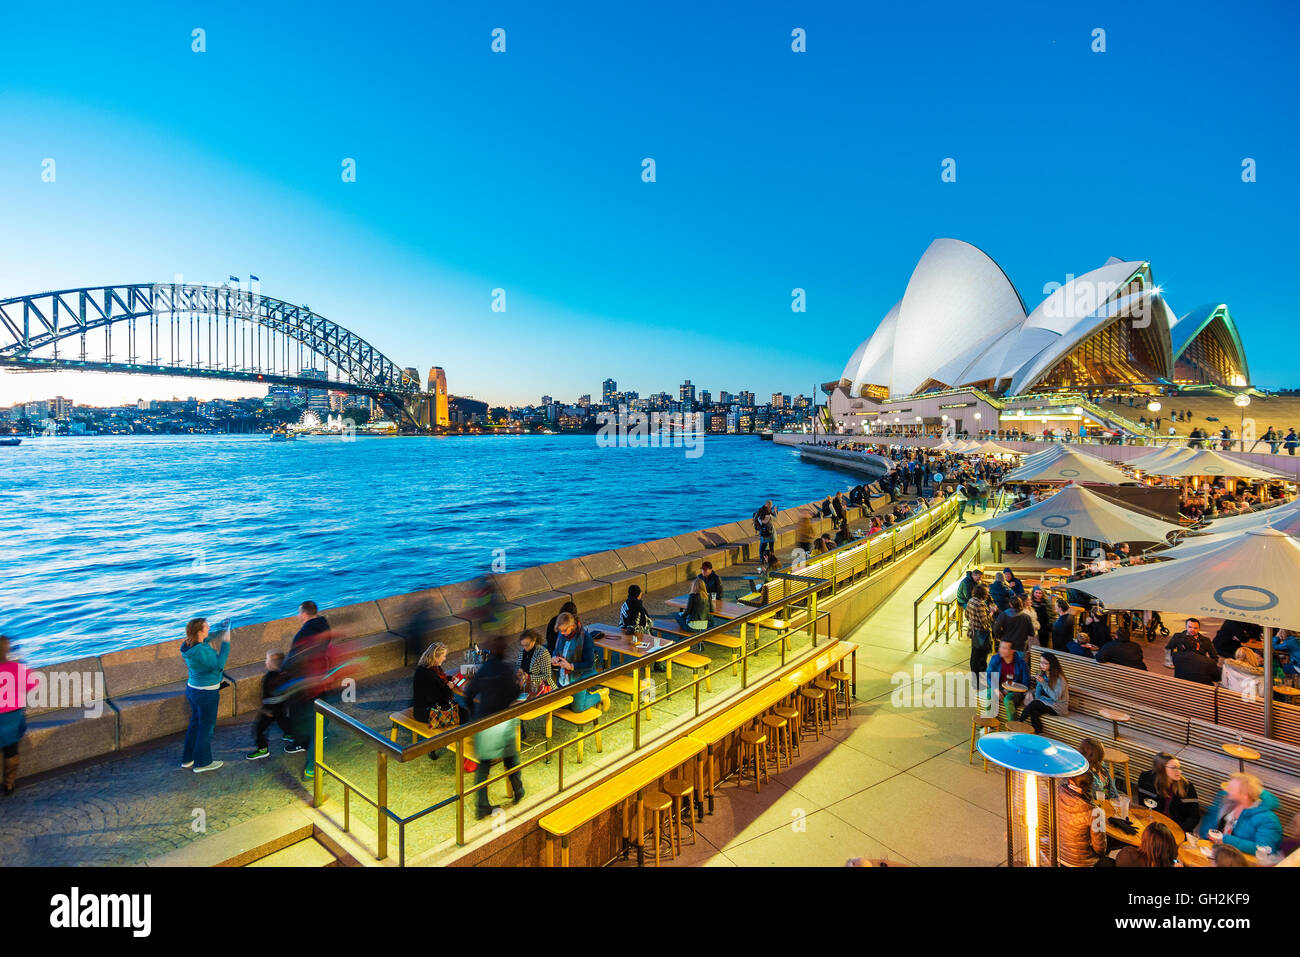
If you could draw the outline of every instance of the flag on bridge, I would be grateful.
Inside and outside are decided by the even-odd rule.
[[[238,277],[231,275],[230,274],[229,280],[237,284],[241,281]]]
[[[260,277],[250,274],[250,282],[260,282]]]

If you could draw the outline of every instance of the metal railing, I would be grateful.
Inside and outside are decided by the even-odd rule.
[[[942,636],[947,643],[954,628],[960,634],[961,615],[954,596],[948,595],[948,590],[955,587],[971,566],[981,564],[981,532],[977,529],[972,537],[938,577],[914,602],[913,612],[914,634],[913,651],[920,651],[923,645],[922,628],[924,623],[924,646]],[[926,601],[934,602],[932,608],[922,617],[919,610]]]
[[[659,624],[651,630],[680,639],[642,656],[578,680],[551,694],[569,696],[580,691],[595,691],[619,676],[630,677],[636,692],[626,713],[613,715],[613,709],[592,727],[579,726],[575,734],[532,751],[512,769],[496,762],[484,782],[467,783],[462,755],[475,735],[527,715],[535,716],[548,696],[521,701],[504,710],[404,747],[322,699],[315,702],[313,807],[324,804],[326,781],[336,781],[343,789],[343,831],[350,831],[353,795],[376,811],[376,859],[389,857],[389,824],[397,825],[399,865],[406,865],[406,828],[432,813],[456,805],[456,845],[465,845],[465,811],[478,792],[540,762],[556,761],[555,794],[574,785],[572,777],[566,780],[566,751],[589,739],[626,723],[631,726],[633,755],[671,729],[646,737],[646,712],[673,698],[690,694],[694,717],[729,706],[754,678],[751,660],[776,647],[775,669],[783,668],[798,639],[808,639],[812,648],[830,637],[830,614],[818,610],[819,595],[834,595],[852,580],[892,562],[941,530],[955,517],[956,503],[950,500],[869,539],[849,543],[789,572],[773,573],[795,588],[777,600],[689,635]],[[412,814],[398,815],[389,801],[389,763],[406,764],[443,748],[452,748],[457,759],[454,792]],[[653,666],[683,652],[690,645],[725,635],[733,639],[738,631],[739,653],[695,672],[692,678],[661,692],[656,682],[652,701],[645,698],[642,681],[652,675]],[[375,786],[371,792],[326,758],[325,723],[375,751]],[[738,667],[739,687],[707,704],[701,701],[700,687]]]

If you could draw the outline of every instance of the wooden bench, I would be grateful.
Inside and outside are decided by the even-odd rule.
[[[659,633],[670,637],[677,642],[689,643],[688,646],[699,643],[705,643],[727,648],[733,651],[732,662],[732,675],[737,676],[739,658],[743,645],[740,636],[717,633],[706,637],[700,632],[685,630],[678,627],[675,619],[655,619],[652,624],[652,633]]]
[[[1055,652],[1071,688],[1090,688],[1099,694],[1123,700],[1134,705],[1147,705],[1171,714],[1215,722],[1215,687],[1114,664],[1096,662],[1091,659],[1062,652]],[[1043,649],[1033,645],[1030,650],[1031,674],[1037,673],[1038,657]]]
[[[667,671],[666,678],[668,690],[671,691],[672,683],[672,671],[674,664],[691,670],[693,674],[702,669],[706,672],[704,677],[706,692],[712,692],[711,677],[709,670],[712,665],[712,660],[705,656],[691,651],[687,649],[666,658],[665,663]]]
[[[578,829],[612,808],[623,805],[622,853],[626,855],[632,845],[636,847],[639,866],[644,863],[644,820],[642,795],[652,784],[688,762],[695,764],[695,779],[699,781],[699,756],[704,749],[703,745],[688,737],[683,737],[640,759],[599,784],[569,800],[539,819],[539,827],[547,834],[547,865],[555,866],[554,843],[559,840],[561,849],[560,866],[570,866],[570,836]],[[636,805],[634,825],[628,806],[629,801]]]

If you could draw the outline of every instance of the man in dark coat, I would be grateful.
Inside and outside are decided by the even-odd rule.
[[[314,702],[325,690],[325,684],[330,665],[330,626],[313,601],[303,601],[299,607],[298,616],[300,627],[292,640],[290,650],[284,661],[283,670],[286,676],[284,690],[290,692],[289,719],[293,732],[293,743],[286,745],[286,752],[293,753],[305,750],[307,754],[304,776],[314,778],[315,770],[313,741],[315,721]]]

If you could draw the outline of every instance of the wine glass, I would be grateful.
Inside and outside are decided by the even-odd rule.
[[[1143,802],[1148,810],[1154,811],[1157,806],[1157,802],[1154,798],[1146,797]]]

